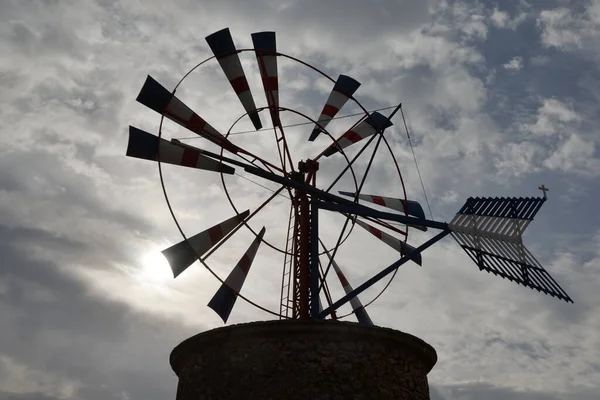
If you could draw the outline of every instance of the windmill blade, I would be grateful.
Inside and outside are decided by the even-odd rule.
[[[256,130],[262,129],[262,126],[251,91],[230,32],[228,27],[206,37],[205,39],[219,63],[231,85],[251,120]]]
[[[168,262],[173,272],[175,278],[178,276],[197,260],[199,255],[201,256],[214,246],[243,221],[249,214],[249,209],[191,237],[174,245],[169,248],[162,251]]]
[[[264,226],[246,252],[207,305],[216,312],[223,320],[226,323],[245,280],[266,230]]]
[[[129,140],[126,155],[130,157],[138,158],[153,161],[159,161],[160,155],[160,162],[187,167],[213,171],[229,174],[234,174],[235,169],[230,166],[202,155],[199,150],[189,146],[183,147],[139,129],[131,126],[129,128]]]
[[[270,107],[270,113],[273,125],[281,127],[279,115],[278,74],[276,47],[276,36],[275,32],[258,32],[251,35],[264,88],[268,106]]]
[[[425,219],[425,214],[423,208],[417,201],[408,200],[404,201],[403,199],[367,194],[359,194],[357,199],[363,200],[382,206],[399,211],[418,218]],[[355,193],[343,191],[339,191],[339,194],[354,198],[355,197]],[[427,231],[427,227],[413,224],[408,224],[410,226],[423,231]]]
[[[418,202],[409,200],[405,201],[401,199],[369,194],[359,194],[357,199],[363,200],[398,211],[403,212],[421,219],[425,219],[425,214],[423,208]],[[355,193],[343,191],[339,191],[340,194],[355,198]]]
[[[151,109],[202,137],[234,153],[238,151],[237,147],[230,142],[220,133],[152,77],[149,74],[136,100],[147,107]]]
[[[317,121],[320,124],[316,124],[309,138],[309,141],[314,141],[321,132],[342,108],[348,100],[356,91],[360,85],[359,82],[348,76],[344,75],[340,75],[337,80],[325,104]]]
[[[374,325],[368,314],[357,295],[350,299],[350,303],[357,318],[360,324],[367,325]],[[353,292],[353,288],[341,270],[339,266],[331,256],[326,248],[323,246],[324,250],[328,257],[344,290],[347,295]]]
[[[342,149],[343,149],[357,142],[393,125],[389,119],[378,112],[373,112],[370,116],[358,124],[357,126],[343,134],[338,140],[325,150],[323,154],[328,157]]]
[[[522,234],[546,200],[545,198],[469,198],[449,224],[453,237],[480,269],[522,285],[568,302],[574,302],[569,296],[535,258],[523,244],[522,239]]]
[[[416,249],[414,247],[376,228],[357,219],[356,223],[360,226],[385,243],[391,247],[396,250],[403,256]],[[412,254],[411,260],[421,266],[422,264],[422,257],[420,253]]]

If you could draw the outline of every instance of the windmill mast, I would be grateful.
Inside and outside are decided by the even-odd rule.
[[[292,318],[305,320],[311,317],[310,309],[311,299],[310,286],[312,279],[319,279],[311,274],[311,263],[312,257],[318,257],[318,254],[311,254],[312,247],[311,238],[312,212],[310,204],[311,202],[308,193],[300,189],[295,189],[293,197],[294,219],[293,244],[294,248],[293,271],[293,309]],[[318,169],[318,163],[310,160],[305,161],[300,161],[298,165],[298,172],[292,173],[292,179],[302,183],[307,182],[313,184],[316,180],[316,173]]]
[[[197,261],[221,283],[208,305],[226,324],[238,298],[251,305],[285,321],[260,321],[207,331],[182,341],[171,353],[170,364],[179,378],[177,400],[204,398],[261,400],[267,398],[305,399],[322,398],[378,398],[429,399],[427,375],[438,359],[433,347],[408,334],[376,326],[365,309],[389,287],[398,269],[408,262],[423,266],[422,253],[449,234],[481,270],[568,302],[574,302],[523,244],[523,233],[547,199],[548,188],[541,184],[542,197],[469,197],[450,223],[427,219],[421,204],[408,198],[397,158],[384,133],[403,104],[399,103],[387,117],[379,112],[383,109],[369,111],[353,97],[361,83],[346,75],[339,75],[337,80],[303,61],[277,51],[275,32],[268,31],[252,33],[253,48],[237,49],[228,27],[205,37],[214,55],[195,65],[171,91],[148,75],[136,101],[161,115],[158,136],[130,125],[126,156],[158,163],[162,189],[170,212],[183,240],[162,251],[177,278]],[[226,197],[236,214],[203,230],[186,235],[172,207],[163,178],[162,163],[219,175]],[[223,134],[176,96],[177,89],[190,73],[214,57],[246,112]],[[334,84],[317,120],[290,108],[279,106],[278,58],[299,62]],[[368,232],[383,245],[393,249],[398,259],[361,283],[344,273],[344,264],[335,256],[355,226]],[[284,255],[279,313],[251,300],[242,289],[262,243]],[[246,117],[258,132],[264,130],[259,113],[268,109],[275,134],[271,145],[279,154],[279,166],[229,139],[237,122]],[[332,143],[314,157],[294,163],[283,128],[304,124],[283,125],[280,115],[282,111],[294,113],[314,123],[308,142],[331,139]],[[237,175],[271,192],[257,207],[243,211],[235,206],[224,175]],[[361,192],[381,143],[387,147],[398,180],[386,179],[383,190],[402,194]],[[227,275],[217,274],[210,265],[221,264],[208,258],[222,247],[240,248],[236,232],[246,227],[255,237]],[[287,233],[279,234],[280,220],[274,217],[261,219],[276,227],[267,238],[267,226],[255,230],[249,223],[285,190],[289,194]],[[239,54],[245,51],[256,56],[268,106],[257,108]],[[334,137],[325,128],[351,99],[365,113],[340,136]],[[326,247],[319,235],[319,215],[327,212],[346,218],[334,246]],[[327,188],[317,186],[316,176],[321,157],[332,157],[347,163]],[[193,137],[164,139],[162,126],[167,119],[197,135]],[[425,231],[433,228],[437,233],[418,246],[407,243],[409,227]],[[351,168],[371,143],[375,146],[359,182]],[[332,191],[347,171],[352,171],[355,191]],[[218,153],[180,141],[198,136],[221,149]],[[358,296],[384,279],[388,282],[369,302],[362,303]],[[338,282],[345,295],[332,297],[328,284],[328,280]],[[279,186],[276,190],[244,177],[250,175]],[[353,314],[359,324],[339,321]],[[323,168],[337,167],[323,159]],[[350,160],[344,149],[351,147],[353,156]],[[363,260],[376,264],[378,256]],[[320,321],[328,319],[339,320],[335,323]],[[328,263],[321,265],[319,255]],[[407,136],[408,128],[401,112]],[[327,231],[337,230],[330,224]]]

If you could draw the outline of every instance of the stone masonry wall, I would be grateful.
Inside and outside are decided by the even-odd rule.
[[[429,399],[429,390],[426,376],[437,360],[435,350],[419,338],[391,329],[364,326],[353,323],[330,321],[290,321],[260,322],[234,325],[205,332],[185,340],[173,350],[170,361],[173,369],[179,378],[177,400],[248,399],[301,399],[305,400],[350,399]]]

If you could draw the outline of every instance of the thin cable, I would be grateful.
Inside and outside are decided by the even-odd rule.
[[[271,128],[264,128],[257,130],[252,130],[236,132],[231,132],[230,135],[235,135],[251,133],[264,131],[273,129]],[[360,113],[355,113],[341,116],[332,118],[330,119],[340,119],[347,118],[360,115],[364,115],[364,112],[358,112]],[[302,122],[304,123],[299,123],[281,126],[284,128],[300,126],[306,125],[313,124],[313,122]],[[391,105],[390,107],[386,107],[367,111],[370,112],[369,113],[391,109],[396,107]],[[186,137],[176,138],[179,140],[187,140],[203,138],[200,136],[195,136],[193,137]]]
[[[411,150],[416,167],[426,202],[429,210],[430,216],[432,220],[434,219],[429,201],[422,177],[414,150],[411,140],[405,117],[402,108],[400,110],[403,121],[405,128],[408,140]]]
[[[270,188],[252,180],[251,179],[237,173],[235,173],[235,175],[248,181],[254,184],[270,191],[274,193],[277,191]],[[289,200],[290,200],[290,198],[282,194],[277,194]]]

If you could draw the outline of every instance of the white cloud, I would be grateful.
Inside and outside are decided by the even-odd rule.
[[[219,283],[196,264],[178,280],[163,282],[142,259],[181,239],[164,205],[155,165],[124,158],[128,124],[155,131],[159,119],[134,101],[147,72],[171,88],[184,72],[209,53],[202,37],[229,24],[238,46],[250,46],[249,32],[267,29],[277,30],[279,49],[311,62],[334,77],[343,72],[363,82],[356,96],[369,108],[403,102],[419,163],[436,214],[446,220],[466,196],[496,190],[490,183],[501,176],[509,193],[518,190],[508,179],[548,169],[568,173],[593,166],[594,142],[577,130],[586,118],[576,102],[547,98],[519,121],[501,121],[514,128],[505,132],[491,115],[493,82],[484,77],[489,71],[482,53],[490,24],[510,28],[527,13],[521,9],[512,21],[507,13],[467,3],[407,2],[289,2],[277,9],[267,2],[206,1],[206,12],[198,14],[196,2],[184,0],[171,4],[156,0],[144,2],[52,3],[24,6],[22,2],[8,3],[12,22],[0,27],[5,34],[0,49],[12,58],[0,65],[1,113],[0,212],[4,228],[45,231],[52,239],[19,237],[12,245],[30,257],[58,264],[60,273],[85,286],[85,299],[95,299],[99,311],[117,304],[128,310],[116,320],[135,320],[127,325],[127,343],[105,340],[99,350],[88,350],[101,370],[128,356],[143,352],[147,366],[158,360],[130,344],[145,338],[164,353],[163,364],[147,373],[170,377],[165,353],[186,333],[222,324],[206,305]],[[596,344],[591,337],[573,343],[564,328],[550,329],[552,322],[580,312],[582,331],[593,332],[598,320],[584,311],[598,303],[593,276],[597,263],[571,274],[579,262],[575,253],[562,256],[551,267],[564,283],[591,295],[572,309],[479,271],[450,239],[425,254],[426,268],[403,267],[392,289],[370,309],[374,321],[412,332],[435,344],[441,359],[430,381],[447,385],[478,380],[520,388],[569,391],[569,382],[589,387],[598,379],[585,352]],[[216,176],[166,168],[166,181],[173,205],[186,233],[195,233],[232,215]],[[177,94],[223,131],[242,110],[215,62],[188,79]],[[316,114],[332,84],[280,57],[281,104]],[[395,254],[363,232],[356,232],[340,257],[353,284],[395,259]],[[242,293],[276,309],[281,265],[270,250],[262,247]],[[399,159],[409,198],[424,200],[400,117],[387,136]],[[245,250],[250,234],[244,233],[209,260],[223,278]],[[226,179],[241,208],[255,208],[265,191],[234,176]],[[275,240],[285,237],[286,210],[281,204],[258,218]],[[377,159],[377,174],[367,187],[393,195],[402,190],[398,184],[389,184],[389,160]],[[39,342],[66,345],[72,339],[85,349],[79,326],[51,333],[41,328]],[[265,103],[253,54],[241,54],[257,103]],[[294,150],[305,156],[326,143],[306,144],[306,129],[288,130]],[[235,136],[234,141],[265,151],[272,136],[270,132]],[[271,317],[238,300],[231,322]],[[321,161],[320,184],[341,167],[340,156]],[[121,397],[142,398],[136,383],[114,388]],[[189,132],[166,123],[165,136],[189,136]],[[332,122],[334,135],[351,125],[351,119]],[[154,317],[163,327],[138,324],[141,315]],[[36,357],[35,372],[55,352]],[[39,293],[30,300],[50,302],[48,293]],[[419,244],[425,236],[411,233],[409,243]],[[124,363],[127,373],[141,373],[138,366]],[[523,65],[518,56],[507,63],[508,69]],[[70,383],[68,367],[55,374]],[[13,293],[4,281],[0,282],[2,296]],[[56,248],[60,240],[69,241],[74,248]],[[1,381],[0,390],[15,387]],[[573,368],[561,364],[565,359],[572,360]],[[373,297],[373,291],[364,294],[363,302]],[[205,147],[204,140],[189,142]],[[31,390],[25,383],[17,390]]]
[[[532,124],[527,124],[523,126],[523,130],[539,135],[553,135],[559,133],[563,133],[567,127],[581,120],[581,116],[574,110],[572,106],[557,99],[544,99],[542,104],[538,111],[537,120]]]
[[[523,58],[519,56],[516,56],[511,59],[505,64],[504,63],[503,68],[516,71],[520,70],[523,66]]]
[[[51,396],[57,399],[74,399],[80,384],[71,380],[56,375],[51,372],[29,368],[29,367],[10,357],[0,355],[0,391],[10,394],[18,395],[22,394]]]
[[[581,172],[595,176],[600,175],[600,160],[594,158],[596,150],[594,142],[583,140],[578,134],[571,134],[544,162],[545,166],[553,170]]]
[[[491,18],[493,24],[496,26],[501,28],[506,26],[509,20],[509,15],[507,12],[499,10],[500,9],[495,8],[492,13],[490,18]]]
[[[596,140],[594,135],[590,135],[582,126],[583,116],[576,111],[571,104],[555,99],[543,99],[537,110],[537,116],[530,116],[531,122],[518,124],[518,130],[522,133],[522,138],[506,143],[497,150],[498,157],[495,161],[495,165],[502,176],[508,177],[534,173],[546,169],[550,170],[575,173],[590,177],[597,176],[600,172],[598,168],[600,162],[596,155]]]
[[[541,12],[537,23],[543,27],[542,39],[544,45],[564,48],[581,47],[582,42],[580,21],[574,16],[569,8],[559,8],[551,10],[545,10]]]
[[[598,40],[600,36],[600,1],[596,0],[591,0],[582,3],[582,8],[569,7],[559,7],[554,9],[541,11],[538,17],[538,25],[542,30],[541,40],[544,45],[550,47],[555,47],[563,50],[572,51],[579,51],[596,61],[600,60],[600,54],[598,46]]]
[[[515,177],[536,172],[540,170],[539,161],[539,156],[544,150],[542,146],[534,142],[528,141],[514,142],[504,144],[498,151],[498,156],[495,162],[496,167],[500,176]]]

